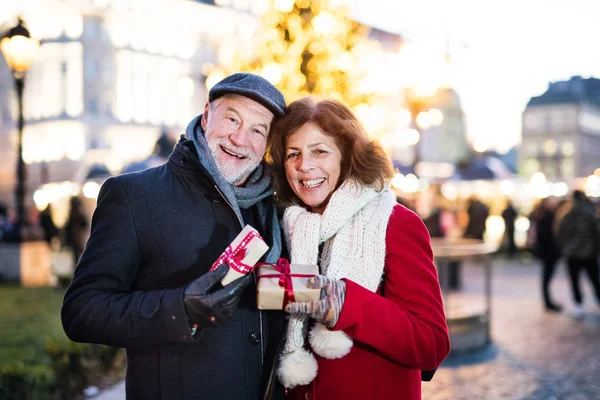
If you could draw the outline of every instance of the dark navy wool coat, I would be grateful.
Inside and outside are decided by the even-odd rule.
[[[283,334],[284,317],[282,312],[261,312],[256,309],[255,285],[248,287],[233,318],[223,328],[206,328],[192,337],[183,302],[184,285],[206,272],[242,228],[233,210],[221,195],[211,178],[198,160],[193,144],[182,137],[166,164],[140,172],[110,178],[102,186],[93,218],[90,238],[64,299],[62,317],[65,332],[73,341],[97,343],[126,348],[127,357],[126,391],[128,399],[251,399],[277,397],[280,389],[275,383],[273,361]],[[244,212],[244,223],[251,223],[269,244],[272,233],[265,221],[259,221],[254,208]],[[275,212],[272,196],[262,201],[270,212]]]

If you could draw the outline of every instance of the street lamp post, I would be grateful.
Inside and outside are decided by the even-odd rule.
[[[18,111],[18,141],[16,178],[15,199],[17,215],[17,219],[14,231],[6,238],[19,242],[24,241],[33,233],[29,229],[29,221],[27,217],[25,205],[26,185],[26,169],[23,157],[23,130],[24,126],[23,105],[23,96],[25,81],[25,75],[32,63],[36,51],[40,43],[31,37],[29,32],[25,27],[20,17],[17,25],[9,30],[0,42],[0,48],[5,58],[8,65],[12,71],[17,95]]]

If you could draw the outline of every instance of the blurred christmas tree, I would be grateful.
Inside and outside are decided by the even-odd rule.
[[[207,82],[208,89],[226,75],[240,71],[251,72],[261,75],[270,81],[282,91],[288,103],[310,94],[341,100],[353,108],[361,104],[369,104],[375,95],[369,87],[366,68],[361,68],[360,60],[367,57],[375,44],[366,38],[370,29],[350,19],[347,6],[336,4],[329,0],[273,0],[269,9],[263,14],[261,31],[256,45],[250,57],[245,57],[238,54],[226,65],[221,65],[210,72]]]

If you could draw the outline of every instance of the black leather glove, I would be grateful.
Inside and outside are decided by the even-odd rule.
[[[220,282],[226,274],[229,268],[226,264],[223,264],[215,270],[207,273],[199,277],[190,283],[184,290],[184,303],[186,313],[190,322],[199,327],[215,326],[220,327],[227,323],[236,310],[243,291],[251,282],[253,278],[251,273],[230,283],[224,287],[220,286]]]

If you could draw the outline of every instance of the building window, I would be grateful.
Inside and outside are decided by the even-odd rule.
[[[558,148],[556,141],[550,139],[543,142],[543,150],[546,155],[550,156],[554,156],[557,152],[557,146]]]
[[[590,110],[583,109],[579,117],[579,126],[580,130],[593,134],[600,134],[600,115],[596,114],[594,111]]]
[[[101,75],[103,84],[109,86],[113,84],[114,82],[114,69],[113,62],[112,58],[109,58],[102,61],[100,75]]]
[[[12,121],[12,117],[10,111],[11,110],[7,107],[2,107],[1,116],[2,121],[4,122],[8,122]]]
[[[98,22],[95,20],[97,19],[89,18],[84,22],[83,27],[83,36],[88,39],[92,39],[95,38],[98,29],[97,24],[98,26]]]
[[[566,141],[561,144],[561,150],[562,154],[566,157],[572,157],[575,151],[575,147],[572,141]]]
[[[547,178],[550,179],[555,179],[556,177],[556,168],[554,165],[546,164],[544,168],[544,172]]]
[[[536,131],[538,128],[538,117],[537,117],[535,112],[530,112],[526,114],[524,119],[524,123],[526,130],[531,131]]]
[[[97,77],[98,71],[98,61],[94,59],[88,57],[85,61],[85,76],[86,80],[93,80]]]
[[[559,130],[563,127],[564,123],[564,112],[561,110],[555,110],[550,113],[551,123],[551,129],[554,130]]]
[[[529,176],[540,170],[540,165],[537,159],[531,158],[525,161],[523,166],[525,175]]]
[[[574,160],[569,158],[570,159],[566,159],[562,160],[560,167],[563,178],[571,178],[575,176],[575,165]]]
[[[65,112],[70,116],[74,117],[80,115],[83,111],[84,107],[83,90],[83,74],[82,70],[83,66],[83,60],[82,55],[83,51],[81,43],[72,42],[67,44],[64,53],[65,57],[64,76],[65,74],[64,81],[66,85]]]
[[[64,29],[65,34],[68,38],[75,39],[79,38],[81,36],[83,29],[83,18],[79,15],[74,15],[65,18]]]
[[[113,104],[113,113],[120,121],[125,122],[130,121],[133,115],[133,98],[132,89],[133,85],[132,80],[133,70],[133,56],[131,52],[127,51],[119,51],[116,55],[115,93],[114,91],[115,100]]]
[[[548,114],[545,114],[543,119],[544,123],[544,130],[547,131],[552,131],[553,129],[553,121],[552,114],[550,113],[546,113]]]
[[[572,109],[567,109],[569,110],[565,110],[565,129],[567,130],[576,129],[577,123],[577,111]]]
[[[98,112],[98,105],[96,100],[94,99],[89,99],[87,102],[87,109],[88,113],[95,114],[99,113]]]
[[[523,151],[526,156],[536,156],[538,152],[538,146],[536,142],[534,141],[529,141],[523,144]]]

